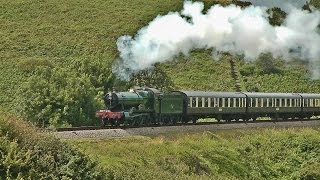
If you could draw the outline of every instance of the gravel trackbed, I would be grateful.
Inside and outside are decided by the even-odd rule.
[[[53,134],[57,137],[62,139],[81,138],[112,138],[117,137],[140,136],[154,136],[167,134],[182,133],[189,133],[210,131],[223,130],[235,129],[258,128],[282,128],[301,127],[305,127],[320,126],[320,120],[314,120],[312,121],[306,121],[284,122],[270,122],[248,123],[221,124],[199,125],[175,126],[148,127],[135,128],[125,129],[112,129],[90,130],[72,131],[56,132]]]

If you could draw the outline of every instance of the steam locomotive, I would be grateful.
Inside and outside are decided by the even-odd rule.
[[[292,93],[269,93],[247,92],[215,92],[193,91],[172,91],[167,93],[163,93],[156,89],[152,88],[139,88],[126,92],[114,92],[106,94],[104,98],[106,109],[97,111],[96,115],[100,117],[102,121],[102,125],[125,126],[142,126],[155,124],[162,125],[167,125],[179,123],[186,123],[191,122],[196,123],[198,119],[205,118],[214,118],[218,121],[254,121],[259,117],[268,117],[275,119],[282,120],[308,118],[320,115],[320,94]]]

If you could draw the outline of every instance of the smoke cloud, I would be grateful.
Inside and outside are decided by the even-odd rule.
[[[298,9],[293,6],[287,10],[288,14],[284,22],[281,26],[273,26],[269,24],[268,18],[267,7],[261,6],[252,6],[242,9],[234,5],[223,7],[219,5],[212,6],[206,13],[203,13],[204,8],[204,4],[200,2],[185,1],[182,12],[171,12],[163,16],[158,16],[147,26],[139,30],[136,36],[123,36],[118,39],[117,46],[120,53],[120,59],[113,66],[113,71],[120,79],[128,79],[131,74],[139,72],[141,70],[152,68],[154,63],[169,61],[181,54],[188,55],[188,53],[194,49],[211,49],[215,52],[228,52],[232,54],[239,54],[244,55],[247,60],[255,60],[262,52],[270,52],[275,56],[280,56],[286,59],[296,57],[304,59],[309,61],[313,68],[313,73],[316,78],[320,77],[319,69],[320,51],[320,36],[319,32],[320,16],[320,11],[314,11],[311,13]]]

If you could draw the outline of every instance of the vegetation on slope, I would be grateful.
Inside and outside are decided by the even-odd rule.
[[[101,166],[103,166],[109,174],[113,174],[113,177],[119,179],[319,179],[320,175],[319,171],[320,165],[320,133],[319,129],[290,129],[284,130],[270,129],[268,130],[251,130],[225,131],[216,133],[192,134],[186,136],[172,135],[152,138],[140,137],[121,139],[70,140],[70,142],[78,147],[94,159],[99,159]]]
[[[20,119],[18,119],[11,115],[1,111],[0,122],[0,179],[104,179],[105,175],[97,168],[95,163],[93,162],[82,153],[71,147],[67,144],[45,134],[41,134],[25,122]]]
[[[53,127],[87,125],[96,123],[94,115],[95,110],[102,108],[101,98],[104,93],[114,87],[124,90],[133,85],[151,86],[166,90],[171,89],[182,89],[228,91],[233,91],[233,81],[230,76],[228,58],[234,58],[238,59],[237,63],[243,77],[241,81],[244,90],[290,92],[318,92],[319,82],[310,80],[305,69],[306,65],[297,65],[296,68],[287,67],[285,62],[280,68],[280,73],[263,73],[256,63],[247,63],[240,57],[235,57],[224,55],[218,60],[213,60],[210,52],[197,50],[187,57],[177,57],[174,62],[156,65],[155,72],[143,72],[139,75],[134,76],[130,82],[123,82],[114,78],[111,72],[112,63],[118,58],[116,44],[117,38],[125,34],[134,35],[141,28],[145,26],[158,15],[164,15],[171,11],[181,11],[183,1],[158,0],[152,1],[137,0],[128,2],[111,0],[105,1],[97,0],[89,1],[85,0],[53,1],[46,0],[40,1],[27,0],[23,1],[13,1],[5,0],[1,3],[0,20],[1,25],[0,30],[1,37],[0,42],[0,105],[40,126],[49,126]],[[204,0],[206,8],[218,3],[226,5],[237,1],[221,0],[212,1]],[[284,14],[279,10],[273,10],[279,12],[279,19],[275,18],[269,19],[275,24],[280,24]],[[318,7],[318,1],[311,1]]]

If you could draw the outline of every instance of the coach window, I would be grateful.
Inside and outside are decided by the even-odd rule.
[[[234,107],[234,103],[233,98],[229,98],[230,100],[230,107]]]
[[[310,107],[314,107],[314,99],[310,99]]]
[[[192,97],[189,97],[189,101],[188,106],[191,107],[192,107]]]
[[[197,107],[202,107],[202,98],[200,96],[198,99],[198,103]]]
[[[303,99],[303,105],[304,107],[308,107],[308,99]]]
[[[264,98],[264,107],[269,107],[269,98]]]
[[[289,105],[288,100],[286,97],[284,100],[284,107],[288,107],[288,103]]]
[[[212,107],[217,107],[217,98],[212,98],[211,104],[212,102],[211,106],[212,104]]]
[[[292,99],[289,99],[289,107],[292,107]]]
[[[295,104],[294,104],[296,100],[297,99],[292,99],[292,107],[295,107]]]
[[[208,103],[208,98],[203,98],[203,107],[208,107],[209,106]]]
[[[198,100],[200,98],[196,97],[195,97],[195,103],[196,103],[194,107],[198,107],[198,103],[199,105]]]
[[[271,106],[272,108],[272,98],[268,98],[269,104],[268,102],[270,108]]]
[[[319,99],[316,99],[315,102],[315,107],[319,107]]]
[[[229,107],[230,99],[231,98],[225,98],[225,103],[224,107]]]
[[[226,99],[224,98],[220,98],[220,102],[219,107],[225,107],[226,101],[225,103]]]
[[[201,107],[205,107],[206,102],[204,97],[202,98],[201,99],[202,104]]]
[[[215,98],[215,107],[219,107],[220,103],[220,98]]]
[[[263,107],[268,107],[268,105],[267,98],[263,98]]]
[[[208,107],[211,107],[211,98],[207,98],[208,100]]]

